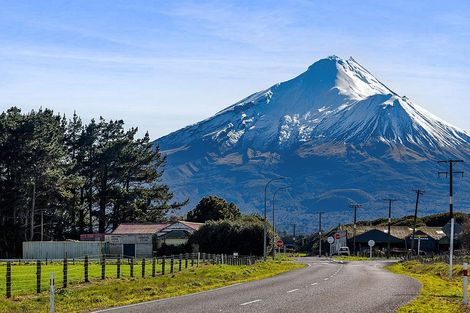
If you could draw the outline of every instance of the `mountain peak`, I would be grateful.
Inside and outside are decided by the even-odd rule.
[[[294,194],[283,193],[284,200],[280,197],[280,222],[295,218],[299,224],[311,220],[311,207],[320,207],[335,212],[352,201],[366,203],[365,207],[375,208],[373,199],[382,197],[382,192],[389,192],[391,187],[400,196],[419,185],[431,191],[436,184],[429,185],[429,178],[436,170],[436,164],[430,160],[452,157],[470,160],[470,136],[431,114],[405,97],[400,97],[388,88],[364,67],[352,58],[345,60],[334,55],[314,63],[303,73],[294,78],[253,94],[205,120],[158,139],[156,143],[168,158],[164,179],[170,184],[180,199],[197,199],[206,194],[217,194],[237,203],[240,207],[255,208],[263,206],[258,192],[263,189],[267,180],[278,175],[287,177]],[[437,203],[433,195],[441,194],[441,189],[428,193],[430,203]]]
[[[214,144],[219,151],[227,152],[240,145],[260,150],[276,148],[289,149],[298,145],[339,142],[361,145],[371,145],[378,142],[392,147],[398,144],[422,151],[423,147],[432,148],[439,147],[454,149],[462,144],[468,145],[469,140],[468,135],[434,116],[408,99],[399,96],[380,81],[364,67],[351,57],[345,60],[337,56],[331,56],[313,63],[307,71],[292,79],[256,93],[221,111],[213,117],[162,138],[163,146],[172,149],[183,146],[185,141],[198,141],[203,144]]]
[[[373,74],[360,64],[352,57],[346,60],[334,55],[318,61],[311,65],[305,73],[309,76],[317,78],[323,82],[328,80],[330,84],[329,88],[335,88],[343,95],[358,100],[363,99],[376,94],[397,94],[377,79]]]

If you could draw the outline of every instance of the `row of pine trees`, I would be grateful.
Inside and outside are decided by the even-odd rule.
[[[122,222],[153,222],[163,220],[169,211],[179,209],[184,203],[172,201],[173,195],[167,186],[161,182],[165,160],[158,148],[152,145],[148,133],[139,139],[136,128],[126,128],[122,120],[110,121],[101,118],[97,121],[93,120],[86,123],[76,114],[69,118],[57,114],[47,109],[22,113],[20,109],[14,107],[0,114],[0,230],[0,257],[7,257],[21,254],[21,242],[26,240],[78,238],[81,233],[103,233],[112,229]]]

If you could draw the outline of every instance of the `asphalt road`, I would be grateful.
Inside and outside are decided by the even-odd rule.
[[[274,312],[278,313],[303,312],[335,313],[340,312],[393,312],[416,297],[421,287],[417,281],[406,277],[393,274],[383,269],[385,262],[375,261],[367,262],[333,263],[312,258],[304,258],[300,261],[309,264],[307,268],[294,271],[264,280],[234,285],[202,293],[148,302],[129,306],[98,311],[97,312],[127,313],[134,312],[145,313],[156,312],[160,313],[239,312]]]

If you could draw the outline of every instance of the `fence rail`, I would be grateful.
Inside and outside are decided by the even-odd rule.
[[[38,293],[48,290],[50,273],[55,272],[55,286],[63,288],[67,288],[70,284],[85,283],[92,281],[111,279],[150,278],[181,272],[192,267],[198,267],[202,264],[223,264],[235,266],[247,266],[255,264],[259,259],[252,256],[236,256],[220,254],[194,253],[182,254],[141,259],[127,258],[121,258],[117,256],[86,256],[82,258],[55,260],[0,260],[0,293],[9,298],[16,295],[22,295]]]

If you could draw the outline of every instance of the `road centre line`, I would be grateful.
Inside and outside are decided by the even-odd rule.
[[[297,291],[300,289],[294,289],[287,292],[288,293],[292,293]]]
[[[258,300],[255,300],[248,302],[240,304],[240,306],[244,306],[260,302],[263,300],[259,299],[256,299]]]
[[[310,285],[314,286],[319,284],[318,283],[313,283]]]

